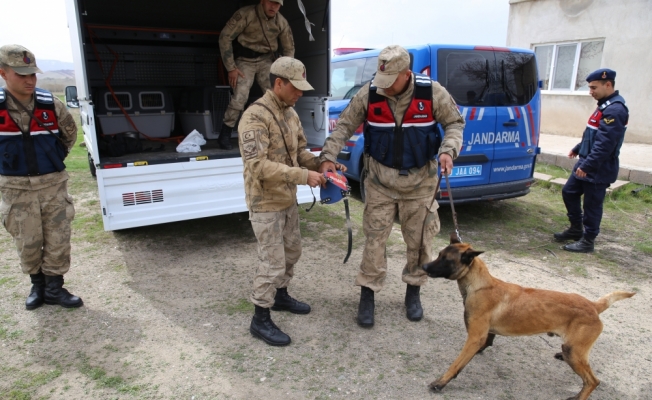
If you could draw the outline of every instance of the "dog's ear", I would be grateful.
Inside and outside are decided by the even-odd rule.
[[[462,263],[466,265],[470,265],[473,261],[475,257],[479,256],[481,254],[485,252],[481,251],[475,251],[470,248],[468,250],[461,254],[461,258],[460,259]]]
[[[456,232],[452,232],[450,235],[450,244],[457,244],[462,243],[460,240],[460,239]]]

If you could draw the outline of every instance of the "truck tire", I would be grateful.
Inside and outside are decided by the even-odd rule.
[[[87,153],[87,154],[89,165],[90,172],[93,177],[96,177],[96,169],[95,165],[90,153]]]

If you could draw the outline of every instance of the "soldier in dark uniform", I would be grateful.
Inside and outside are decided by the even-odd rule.
[[[615,88],[616,71],[608,69],[599,69],[588,75],[586,79],[589,85],[590,93],[598,102],[598,107],[589,119],[581,141],[569,153],[569,158],[580,157],[562,191],[562,195],[571,227],[562,232],[553,234],[556,241],[576,240],[576,242],[563,246],[564,250],[575,252],[586,253],[594,251],[594,241],[599,233],[603,210],[603,203],[607,188],[617,179],[619,168],[619,152],[623,142],[629,115],[624,99]],[[585,196],[582,206],[581,196]]]

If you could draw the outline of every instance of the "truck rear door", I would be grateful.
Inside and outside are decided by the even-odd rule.
[[[451,187],[463,187],[485,185],[490,182],[492,160],[494,159],[494,146],[496,111],[493,101],[489,95],[492,84],[492,71],[495,67],[495,57],[493,51],[487,50],[478,50],[470,46],[455,47],[451,46],[443,46],[432,52],[436,58],[432,64],[437,66],[432,75],[453,97],[458,106],[459,110],[466,122],[462,147],[459,157],[455,160],[451,183]]]
[[[500,183],[526,179],[533,176],[534,160],[538,152],[540,105],[540,91],[539,91],[535,56],[533,52],[525,51],[514,51],[507,49],[497,49],[495,53],[496,61],[495,80],[500,84],[491,88],[497,113],[494,143],[494,156],[490,178],[491,183]]]

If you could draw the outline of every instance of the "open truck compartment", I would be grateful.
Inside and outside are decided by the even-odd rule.
[[[246,211],[240,153],[236,142],[237,132],[232,133],[233,150],[220,149],[216,141],[231,94],[219,49],[219,32],[240,7],[257,4],[259,0],[243,1],[221,0],[188,0],[181,2],[169,0],[66,0],[77,86],[81,123],[92,172],[96,173],[105,231]],[[316,89],[305,93],[295,106],[311,149],[317,151],[325,141],[330,58],[329,0],[287,0],[279,12],[289,21],[295,44],[295,57],[306,65],[308,82]],[[124,154],[100,154],[101,140],[122,137],[139,143],[135,150]],[[208,140],[198,153],[177,153],[176,146],[194,128]],[[297,197],[299,202],[313,201],[313,196],[307,186],[299,186]],[[263,95],[255,83],[250,92],[249,103]]]
[[[181,3],[165,0],[154,3],[146,1],[69,0],[77,9],[83,66],[85,70],[86,96],[93,106],[95,140],[100,141],[102,136],[128,132],[138,132],[145,152],[123,155],[121,159],[129,161],[145,161],[150,164],[178,161],[194,157],[222,158],[240,156],[238,151],[221,150],[214,142],[218,136],[231,93],[228,83],[228,74],[221,60],[218,41],[220,30],[237,9],[259,1],[211,1],[191,0]],[[328,0],[305,2],[290,0],[280,10],[292,28],[296,48],[295,57],[303,61],[307,68],[309,80],[316,90],[304,93],[309,108],[298,106],[297,111],[304,109],[305,115],[300,117],[308,123],[304,129],[312,146],[321,146],[325,137],[325,99],[328,95],[329,44],[327,27]],[[198,130],[208,141],[200,153],[173,154],[178,143],[194,129]],[[99,168],[117,161],[114,156],[97,152],[92,158]],[[249,103],[263,95],[255,82],[250,92]],[[306,30],[306,19],[313,23],[311,30],[314,41],[309,40],[310,33]],[[237,149],[235,125],[232,135],[233,146]],[[321,99],[316,106],[310,98]],[[305,17],[301,10],[300,4],[305,10]]]

